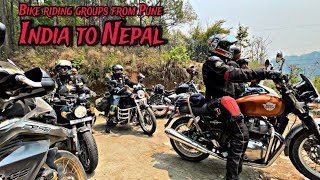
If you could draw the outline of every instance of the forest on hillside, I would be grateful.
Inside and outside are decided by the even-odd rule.
[[[111,71],[111,66],[116,63],[124,66],[126,74],[135,80],[137,73],[143,73],[146,77],[145,85],[149,86],[159,83],[163,84],[169,89],[174,87],[174,82],[181,82],[188,79],[188,75],[184,68],[190,64],[194,64],[200,72],[196,80],[202,87],[201,65],[205,59],[207,50],[207,39],[214,34],[219,33],[229,33],[231,29],[236,29],[237,33],[235,35],[239,40],[237,45],[241,47],[242,51],[242,55],[251,59],[250,67],[261,67],[267,56],[267,50],[270,40],[260,37],[256,37],[248,33],[249,28],[240,24],[236,27],[225,27],[226,20],[219,20],[211,24],[204,26],[197,21],[197,15],[188,1],[184,0],[129,0],[125,1],[117,0],[0,0],[0,21],[7,25],[7,36],[5,44],[0,49],[0,56],[1,60],[11,59],[25,70],[35,67],[40,67],[44,69],[54,76],[54,63],[60,59],[66,59],[71,61],[74,67],[80,68],[79,72],[87,77],[90,87],[94,90],[102,94],[105,79]],[[156,47],[142,46],[126,46],[122,47],[112,46],[103,46],[99,45],[93,46],[69,47],[48,45],[50,46],[19,46],[18,43],[21,27],[21,21],[30,19],[34,21],[34,26],[40,25],[61,26],[84,26],[95,25],[103,28],[103,22],[110,20],[126,19],[127,25],[149,26],[154,25],[163,27],[163,37],[169,40],[167,44]],[[89,17],[69,16],[55,16],[51,18],[44,16],[37,17],[27,16],[18,16],[19,7],[19,3],[26,3],[30,6],[115,6],[139,6],[140,2],[152,6],[164,6],[164,16],[128,16],[124,18],[117,16],[93,16]],[[179,28],[186,24],[192,27],[188,33],[184,34]]]

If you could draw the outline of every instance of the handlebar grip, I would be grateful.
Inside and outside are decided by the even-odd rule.
[[[23,75],[18,75],[16,76],[15,77],[16,81],[21,82],[30,86],[33,87],[37,88],[38,87],[42,87],[41,82],[35,82],[29,79]]]

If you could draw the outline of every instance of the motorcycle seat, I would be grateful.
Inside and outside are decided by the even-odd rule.
[[[195,115],[199,114],[204,115],[211,115],[212,113],[208,108],[207,104],[206,103],[201,106],[191,106],[192,110],[192,111]],[[180,106],[179,109],[180,113],[190,113],[188,106],[189,105],[182,105],[184,106]]]
[[[194,114],[197,114],[208,115],[212,114],[208,108],[207,103],[203,104],[201,107],[197,106],[192,106],[192,110]]]

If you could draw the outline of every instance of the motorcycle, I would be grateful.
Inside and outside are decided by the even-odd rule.
[[[269,167],[278,157],[283,151],[288,156],[295,167],[301,173],[308,178],[313,179],[320,179],[320,173],[317,168],[320,164],[319,157],[320,145],[319,147],[320,134],[319,129],[320,119],[313,118],[311,111],[319,107],[319,94],[310,80],[305,75],[300,74],[301,80],[297,83],[290,86],[288,76],[284,76],[279,79],[272,78],[281,97],[272,89],[260,85],[244,93],[242,97],[235,99],[238,105],[245,118],[244,119],[249,131],[249,142],[243,158],[244,164],[255,167]],[[223,120],[216,117],[220,113],[219,108],[211,108],[204,102],[204,98],[199,94],[193,94],[182,97],[177,102],[174,113],[169,117],[168,121],[165,125],[165,132],[170,139],[171,144],[174,150],[184,159],[190,161],[200,161],[205,159],[210,155],[226,160],[227,154],[223,148],[227,143],[228,136],[223,131],[225,124]],[[284,132],[289,123],[288,113],[296,114],[302,122],[289,130],[284,138]],[[282,61],[280,72],[282,69],[284,59],[280,50],[277,54],[277,62]],[[270,62],[265,64],[269,66]]]
[[[149,103],[151,106],[154,112],[156,117],[159,118],[165,117],[170,109],[169,107],[172,105],[178,94],[184,93],[187,92],[200,93],[200,89],[199,91],[198,86],[193,80],[194,76],[198,74],[197,70],[195,69],[194,65],[190,65],[187,69],[187,71],[190,75],[190,79],[187,82],[179,84],[174,90],[168,90],[170,91],[165,90],[164,86],[160,84],[155,85],[153,88],[153,92],[149,99]]]
[[[88,99],[92,97],[92,93],[87,93],[62,95],[58,93],[53,93],[52,96],[45,98],[53,108],[57,114],[57,125],[70,129],[75,135],[73,138],[58,144],[59,149],[66,149],[72,152],[78,156],[86,172],[91,173],[95,170],[98,164],[98,149],[93,135],[91,129],[96,119],[95,112],[95,108],[91,106],[90,102]],[[68,87],[71,91],[76,89]]]
[[[55,144],[65,140],[73,136],[72,132],[65,128],[35,121],[35,119],[42,119],[42,117],[49,117],[53,109],[40,98],[34,98],[33,106],[25,106],[24,100],[45,95],[54,88],[54,82],[47,73],[39,68],[33,69],[24,73],[14,63],[10,62],[0,62],[2,70],[0,71],[1,77],[0,83],[3,85],[0,88],[0,106],[1,110],[0,115],[0,179],[7,179],[74,179],[83,180],[87,179],[86,174],[80,162],[77,157],[68,151],[60,150],[54,147]]]
[[[103,116],[108,119],[108,121],[112,120],[112,125],[114,126],[117,124],[133,124],[138,123],[144,132],[146,134],[151,136],[156,130],[156,119],[154,113],[149,105],[148,106],[146,95],[146,89],[141,84],[143,80],[139,78],[139,84],[132,89],[126,85],[121,88],[122,85],[118,85],[116,80],[112,80],[110,83],[117,87],[121,87],[118,92],[126,92],[121,95],[113,95],[120,99],[120,103],[116,110],[115,115],[115,119],[111,120],[107,115],[109,112],[109,106],[105,111],[105,115],[99,114]],[[109,101],[110,94],[106,96],[106,101]]]

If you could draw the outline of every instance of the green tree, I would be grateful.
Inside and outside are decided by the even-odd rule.
[[[240,48],[242,51],[242,52],[248,47],[251,45],[250,41],[248,37],[249,35],[248,31],[249,27],[242,26],[239,22],[239,26],[238,26],[236,38],[238,39],[238,43],[237,44]]]
[[[203,62],[205,59],[207,55],[208,50],[207,47],[208,46],[207,42],[209,37],[215,34],[224,33],[222,34],[227,34],[231,31],[230,30],[222,27],[224,25],[225,21],[223,20],[219,20],[214,23],[214,24],[210,26],[204,31],[200,28],[200,24],[199,24],[194,28],[190,31],[190,36],[187,42],[187,48],[190,55],[190,58],[199,62]]]
[[[164,54],[164,59],[168,60],[181,61],[185,61],[189,60],[189,57],[187,53],[187,48],[185,46],[181,45],[176,47],[175,47],[170,50],[169,52]]]

